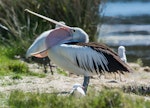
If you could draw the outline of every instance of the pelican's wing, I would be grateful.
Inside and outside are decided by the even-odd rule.
[[[128,66],[123,63],[117,55],[116,53],[115,53],[111,50],[104,46],[100,47],[100,46],[96,44],[92,45],[89,43],[84,43],[82,44],[78,44],[74,45],[68,44],[70,45],[64,44],[60,45],[62,46],[59,52],[61,52],[59,53],[68,60],[70,60],[70,62],[76,66],[77,66],[85,70],[85,71],[96,72],[98,74],[105,71],[110,72],[125,71],[129,71],[129,70]]]

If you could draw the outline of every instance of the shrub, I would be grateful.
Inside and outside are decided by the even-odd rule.
[[[136,63],[140,65],[141,66],[143,66],[143,62],[141,58],[138,58],[136,61]]]
[[[8,65],[9,70],[13,72],[18,74],[21,73],[28,73],[29,71],[29,69],[25,63],[17,62],[15,62]]]

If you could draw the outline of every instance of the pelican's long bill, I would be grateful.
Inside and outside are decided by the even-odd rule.
[[[59,22],[50,18],[44,16],[34,12],[28,9],[24,9],[26,10],[24,11],[34,15],[44,19],[57,25],[59,25],[66,28],[70,28],[70,29],[72,28]]]

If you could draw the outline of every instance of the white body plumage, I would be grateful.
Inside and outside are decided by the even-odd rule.
[[[58,45],[48,50],[48,55],[51,60],[56,64],[64,69],[74,73],[78,75],[90,76],[97,73],[95,72],[100,70],[95,70],[94,65],[96,66],[96,69],[100,69],[97,67],[101,66],[104,71],[107,70],[109,70],[107,66],[108,62],[106,58],[102,53],[94,51],[94,50],[88,47],[72,45],[63,44],[59,45]],[[96,63],[94,64],[93,65],[93,60]],[[78,65],[77,63],[78,61]],[[82,67],[84,68],[81,68]],[[92,71],[89,71],[90,70]]]

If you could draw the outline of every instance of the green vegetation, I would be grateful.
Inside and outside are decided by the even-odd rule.
[[[36,1],[28,0],[0,0],[0,12],[1,10],[0,17],[0,25],[2,25],[8,28],[8,30],[7,30],[0,28],[0,45],[4,45],[10,48],[11,50],[11,55],[19,55],[22,57],[24,57],[26,51],[29,46],[33,42],[36,37],[44,31],[54,28],[55,25],[35,16],[29,14],[23,11],[26,9],[29,9],[43,15],[54,19],[58,21],[64,21],[67,25],[71,26],[75,26],[83,28],[89,35],[91,40],[93,41],[96,35],[97,31],[97,26],[100,22],[100,18],[99,14],[100,10],[99,9],[99,5],[101,0],[73,0],[75,1],[69,0],[49,0],[51,1],[43,0],[34,0]]]
[[[67,76],[67,74],[63,69],[59,68],[57,68],[57,73],[59,74],[63,74],[61,75]]]
[[[8,106],[8,101],[9,97],[8,93],[4,93],[0,92],[0,107],[3,108],[7,108]]]
[[[130,85],[122,87],[122,90],[126,93],[133,93],[137,95],[144,96],[150,96],[150,86],[146,85],[137,85],[133,84],[135,85]]]
[[[3,56],[2,56],[1,60],[0,69],[0,75],[10,75],[11,73],[18,74],[22,74],[20,73],[25,74],[29,73],[29,70],[26,64],[21,62],[17,60],[11,60]]]
[[[15,91],[11,92],[10,96],[8,100],[8,105],[9,107],[22,108],[62,108],[102,108],[142,108],[146,108],[150,107],[150,101],[146,101],[142,98],[138,97],[137,98],[133,97],[130,95],[122,94],[124,93],[117,90],[109,90],[103,89],[102,91],[97,93],[93,91],[89,92],[89,94],[87,94],[87,96],[80,98],[76,98],[72,96],[57,96],[57,94],[43,93],[29,93],[31,92],[26,93],[22,91]]]
[[[141,66],[143,66],[143,63],[141,58],[138,58],[136,61],[136,63],[140,65]]]
[[[18,79],[22,79],[21,75],[17,74],[13,75],[12,78],[13,80]]]
[[[13,49],[11,49],[7,47],[1,46],[0,53],[1,57],[0,62],[0,76],[2,76],[11,75],[12,77],[12,79],[22,79],[22,77],[20,76],[24,75],[28,76],[28,75],[41,77],[45,77],[46,76],[43,72],[43,74],[39,73],[36,73],[30,72],[29,68],[25,62],[18,60],[14,58],[12,52],[13,54]]]

